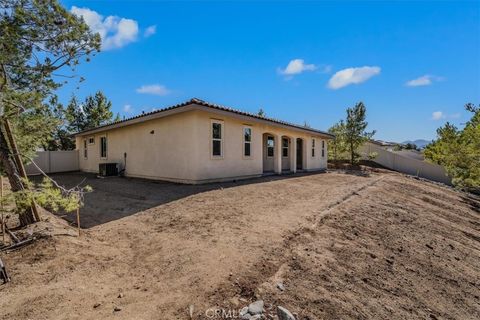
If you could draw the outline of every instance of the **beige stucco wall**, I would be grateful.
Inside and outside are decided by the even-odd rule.
[[[123,167],[124,159],[123,154],[127,152],[127,161],[126,176],[140,177],[189,183],[195,183],[251,177],[263,174],[264,170],[264,146],[263,142],[265,132],[271,134],[275,137],[275,158],[271,159],[274,171],[277,152],[281,152],[281,136],[287,136],[293,139],[302,138],[304,142],[304,170],[318,170],[326,168],[327,152],[325,142],[325,156],[321,158],[321,143],[322,137],[303,132],[261,123],[241,117],[231,116],[224,112],[214,112],[199,110],[191,110],[185,112],[147,121],[94,134],[95,144],[87,145],[88,153],[87,160],[83,156],[83,138],[87,139],[91,136],[77,137],[77,149],[79,149],[79,164],[81,171],[98,172],[98,164],[102,162],[113,162],[120,163]],[[212,121],[223,121],[222,157],[212,157],[211,130]],[[243,157],[243,129],[247,126],[252,128],[251,157]],[[107,159],[100,159],[100,138],[103,134],[107,136],[108,146]],[[310,151],[312,137],[316,138],[317,144],[315,157],[311,157]],[[280,162],[283,168],[288,163],[290,168],[289,158]],[[290,157],[294,155],[291,142],[289,153]]]
[[[195,162],[196,145],[193,141],[195,124],[193,113],[179,113],[174,116],[156,119],[149,121],[94,134],[95,144],[87,144],[88,156],[85,160],[83,153],[83,137],[77,137],[77,149],[79,149],[79,166],[82,171],[93,172],[98,172],[98,164],[108,162],[120,163],[122,169],[124,164],[124,153],[127,153],[126,176],[140,177],[164,180],[175,180],[188,182],[196,179],[195,172],[191,169]],[[107,136],[107,159],[100,159],[100,137]],[[86,135],[87,140],[92,135]]]

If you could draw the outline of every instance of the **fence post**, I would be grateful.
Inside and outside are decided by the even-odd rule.
[[[51,153],[50,151],[46,151],[48,152],[47,156],[48,154],[47,160],[48,158],[48,173],[51,173],[52,169],[51,168]]]

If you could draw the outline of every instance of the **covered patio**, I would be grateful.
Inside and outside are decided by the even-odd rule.
[[[279,174],[294,173],[302,171],[306,168],[307,149],[305,139],[292,136],[277,134],[269,132],[265,132],[263,135],[263,174]]]

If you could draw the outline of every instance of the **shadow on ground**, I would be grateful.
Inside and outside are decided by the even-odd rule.
[[[231,182],[213,183],[198,185],[188,185],[175,183],[134,178],[116,177],[99,178],[94,174],[78,172],[55,174],[50,176],[61,185],[70,188],[80,184],[92,186],[93,191],[85,195],[85,204],[81,211],[81,228],[89,228],[135,214],[142,211],[183,198],[200,193],[223,188],[229,188],[243,185],[260,183],[300,177],[319,173],[298,173],[294,175],[270,176]],[[76,225],[76,213],[58,213],[57,214],[71,223]]]

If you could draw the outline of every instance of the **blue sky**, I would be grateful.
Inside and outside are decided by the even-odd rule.
[[[102,33],[104,50],[87,63],[81,64],[76,72],[87,79],[78,88],[73,83],[62,88],[59,96],[65,103],[73,93],[81,98],[101,89],[112,102],[114,111],[128,117],[139,113],[172,105],[194,97],[252,112],[263,108],[269,116],[301,124],[306,121],[313,127],[326,130],[345,115],[345,109],[362,100],[367,107],[369,128],[377,130],[376,139],[399,141],[422,138],[434,139],[436,128],[448,121],[461,125],[470,116],[462,108],[466,102],[480,103],[480,1],[446,2],[442,1],[406,2],[252,2],[78,1],[63,1],[63,5],[77,14],[83,15],[92,28]]]

